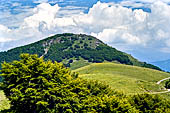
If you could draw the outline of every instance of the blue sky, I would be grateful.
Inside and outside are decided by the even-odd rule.
[[[95,36],[109,45],[114,47],[120,50],[128,53],[132,55],[140,60],[149,62],[170,59],[170,5],[169,7],[170,0],[160,0],[162,1],[154,0],[91,0],[1,0],[0,5],[0,51],[5,51],[10,49],[16,47],[28,44],[45,38],[52,35],[59,33],[71,32],[72,33],[83,33]]]

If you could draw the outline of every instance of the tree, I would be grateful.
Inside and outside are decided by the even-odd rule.
[[[67,96],[74,97],[73,94],[66,90],[67,85],[71,83],[71,79],[72,80],[78,76],[75,74],[71,74],[71,72],[61,64],[56,62],[54,64],[50,61],[45,62],[44,63],[43,58],[38,58],[38,56],[36,55],[23,54],[20,56],[21,60],[19,61],[14,61],[10,63],[8,63],[4,62],[2,65],[1,76],[4,78],[2,87],[7,97],[11,102],[11,108],[13,111],[18,113],[23,112],[27,113],[44,112],[49,112],[54,109],[56,108],[56,103],[61,101],[62,99],[58,97],[62,97],[65,93]],[[68,97],[66,100],[69,99]]]

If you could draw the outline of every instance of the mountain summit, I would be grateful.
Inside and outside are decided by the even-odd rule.
[[[3,61],[10,62],[14,60],[19,60],[19,56],[21,53],[38,54],[40,58],[41,57],[44,57],[45,60],[49,60],[49,59],[53,61],[61,62],[67,66],[68,67],[72,67],[70,68],[74,69],[87,65],[91,63],[112,62],[114,62],[124,64],[133,65],[137,66],[150,68],[160,70],[162,70],[154,65],[148,64],[145,62],[141,62],[132,57],[132,56],[125,53],[117,50],[105,44],[101,41],[95,37],[83,34],[82,34],[63,33],[65,34],[59,34],[49,37],[45,39],[25,46],[19,47],[9,50],[5,52],[0,52],[0,62],[2,63]]]

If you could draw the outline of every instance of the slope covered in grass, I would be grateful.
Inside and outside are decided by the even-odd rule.
[[[0,90],[0,113],[1,111],[1,110],[8,109],[9,109],[10,105],[9,102],[5,96],[3,91]]]
[[[93,64],[74,70],[74,71],[78,72],[80,77],[87,79],[98,80],[105,83],[110,85],[111,87],[115,89],[120,90],[128,94],[134,93],[151,92],[155,92],[162,91],[163,89],[163,85],[157,85],[156,82],[160,80],[170,76],[170,74],[163,72],[155,70],[144,68],[133,66],[125,65],[121,64],[109,63],[95,63],[97,64]]]

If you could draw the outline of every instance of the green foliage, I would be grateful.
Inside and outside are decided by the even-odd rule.
[[[21,61],[14,61],[10,63],[6,63],[2,64],[1,76],[5,77],[4,78],[2,87],[4,91],[6,96],[11,102],[11,108],[8,112],[19,113],[32,113],[30,112],[36,113],[40,113],[73,112],[107,112],[105,111],[114,112],[129,112],[134,109],[125,99],[117,97],[120,94],[111,90],[108,85],[105,85],[95,81],[88,81],[80,79],[76,73],[72,73],[66,68],[61,64],[56,62],[52,63],[51,61],[44,62],[42,58],[38,58],[38,55],[21,54]]]
[[[94,45],[90,46],[90,44],[87,44],[87,40],[78,39],[80,40],[82,44],[81,44],[77,45],[78,42],[76,42],[77,40],[74,42],[72,42],[72,36],[71,39],[63,37],[64,41],[65,42],[53,44],[50,48],[47,55],[45,55],[45,59],[52,59],[50,60],[61,62],[62,60],[63,59],[78,58],[80,57],[84,59],[89,61],[90,62],[96,63],[100,63],[104,61],[104,60],[109,61],[114,61],[116,60],[120,62],[121,63],[127,64],[131,64],[131,63],[127,56],[125,55],[121,52],[100,42],[98,46]],[[92,43],[96,43],[97,39],[89,38],[91,39],[90,42]],[[70,46],[75,49],[70,49],[69,50]],[[80,46],[82,45],[82,49]],[[96,46],[95,48],[92,46]],[[57,54],[54,54],[55,53]]]
[[[136,94],[138,95],[131,96],[130,101],[131,105],[132,105],[142,113],[169,113],[170,111],[170,101],[166,100],[165,100],[159,96],[158,95],[144,94]]]
[[[56,103],[60,102],[60,98],[63,96],[62,92],[70,96],[71,96],[71,93],[66,93],[68,92],[65,88],[69,83],[70,85],[71,80],[76,77],[76,74],[71,74],[70,71],[61,64],[57,63],[58,62],[53,63],[50,61],[44,62],[42,58],[38,58],[37,55],[22,54],[21,56],[21,60],[19,61],[14,61],[11,63],[6,63],[2,64],[2,72],[1,76],[3,76],[4,77],[3,86],[2,86],[6,96],[8,97],[11,102],[11,109],[19,113],[24,111],[25,112],[29,113],[34,111],[39,112],[49,112],[50,110],[55,108],[56,104]],[[67,91],[62,91],[62,90],[66,90]],[[57,97],[57,96],[57,95],[61,97]]]
[[[150,68],[153,69],[160,70],[160,71],[162,70],[158,67],[151,64],[147,64],[145,61],[142,65],[142,67]]]
[[[165,88],[170,89],[170,78],[169,80],[165,82]]]
[[[66,66],[70,67],[71,66],[69,62],[70,59],[74,58],[78,58],[80,57],[87,61],[91,63],[100,63],[106,61],[112,62],[113,61],[117,61],[123,64],[134,65],[160,70],[161,69],[157,67],[150,64],[145,63],[137,61],[132,57],[130,59],[128,55],[109,46],[108,46],[99,40],[94,37],[86,35],[80,34],[76,34],[66,33],[64,34],[59,34],[37,42],[35,43],[20,47],[15,48],[10,50],[6,52],[0,52],[0,64],[4,61],[8,62],[12,62],[14,60],[20,60],[19,55],[23,53],[36,54],[40,57],[40,56],[44,56],[45,61],[46,60],[50,60],[59,62],[63,62]],[[64,60],[68,60],[65,63]]]

